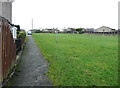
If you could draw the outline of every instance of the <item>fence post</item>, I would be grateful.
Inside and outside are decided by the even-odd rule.
[[[0,88],[2,85],[3,76],[2,65],[2,20],[0,16]]]

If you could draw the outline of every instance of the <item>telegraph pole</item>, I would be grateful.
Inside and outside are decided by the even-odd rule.
[[[33,29],[33,23],[34,25],[33,21],[33,17],[32,20],[32,31]]]

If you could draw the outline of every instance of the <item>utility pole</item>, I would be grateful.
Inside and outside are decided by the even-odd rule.
[[[33,17],[32,20],[32,31],[33,29],[33,23],[34,25],[33,21]]]

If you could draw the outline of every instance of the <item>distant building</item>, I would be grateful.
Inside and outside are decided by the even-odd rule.
[[[17,40],[17,29],[14,25],[12,28],[11,26],[11,32],[13,36],[14,41],[16,38]]]
[[[37,32],[36,31],[36,29],[30,29],[32,30],[28,30],[31,31],[33,33]]]
[[[61,31],[66,33],[67,31],[67,29],[61,29],[63,30]]]
[[[28,30],[31,31],[33,33],[41,33],[40,29],[31,29],[33,30]]]
[[[63,32],[68,33],[72,33],[76,32],[76,29],[74,28],[66,28],[68,29],[63,29]]]
[[[45,28],[47,29],[42,29],[42,32],[51,33],[59,32],[59,30],[54,28],[53,29],[49,29]]]
[[[47,29],[42,29],[42,32],[49,32],[49,30]]]
[[[95,30],[95,32],[112,32],[116,30],[105,26],[103,26]]]
[[[93,28],[86,28],[85,31],[88,32],[94,32],[96,30]]]
[[[11,22],[12,22],[12,4],[13,0],[0,0],[0,16],[4,17],[5,18]]]

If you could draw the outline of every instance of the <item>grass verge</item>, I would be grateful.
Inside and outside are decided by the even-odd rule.
[[[33,34],[32,36],[37,44],[41,49],[42,53],[47,60],[48,60],[50,64],[50,68],[48,74],[47,73],[48,76],[53,82],[55,86],[94,86],[92,85],[99,86],[117,86],[118,84],[118,38],[115,36],[108,36],[98,35],[78,34],[57,34],[59,35],[53,34]]]

